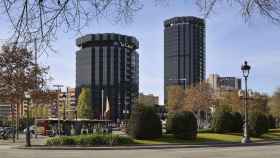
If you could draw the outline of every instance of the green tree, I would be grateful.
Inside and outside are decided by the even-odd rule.
[[[89,88],[83,88],[80,95],[79,94],[78,103],[77,112],[78,118],[89,119],[93,117],[93,113],[91,101],[91,92]]]

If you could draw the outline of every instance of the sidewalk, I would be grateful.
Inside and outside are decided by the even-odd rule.
[[[14,147],[15,149],[38,150],[130,150],[149,149],[167,149],[186,148],[198,148],[217,147],[233,147],[252,146],[258,146],[271,145],[275,145],[280,144],[280,141],[258,141],[260,142],[249,143],[251,144],[231,143],[212,142],[197,144],[167,144],[147,145],[138,145],[118,146],[97,146],[93,147],[83,146],[54,146],[36,145],[31,146],[33,147],[18,146]]]
[[[19,139],[15,139],[15,143],[13,143],[13,139],[9,138],[11,139],[3,140],[1,138],[0,142],[0,145],[18,145],[16,146],[21,145],[22,147],[25,143],[25,141],[26,141],[24,136],[20,136]],[[42,146],[43,145],[45,140],[48,137],[40,136],[36,137],[38,138],[31,138],[31,144],[38,146]]]

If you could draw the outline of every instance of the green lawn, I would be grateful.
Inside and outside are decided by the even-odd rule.
[[[262,139],[269,140],[280,140],[280,129],[273,129],[271,130],[267,133],[261,136]]]
[[[192,141],[188,140],[184,140],[178,139],[173,138],[172,135],[164,135],[160,138],[151,140],[135,140],[136,143],[141,144],[160,144],[177,143],[194,144],[198,143],[215,142],[240,142],[242,138],[242,134],[240,133],[233,133],[221,134],[206,132],[202,132],[204,133],[198,133],[197,139]],[[275,130],[270,130],[270,131],[259,138],[252,138],[253,141],[268,140],[280,140],[280,129],[273,129]]]

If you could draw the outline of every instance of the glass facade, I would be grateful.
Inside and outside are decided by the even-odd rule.
[[[194,17],[176,17],[169,19],[164,22],[164,80],[165,102],[167,98],[166,88],[171,85],[179,85],[181,86],[194,84],[201,81],[205,79],[205,21],[202,19]]]
[[[78,96],[82,87],[90,87],[92,91],[92,103],[94,110],[94,114],[95,118],[100,118],[102,113],[102,90],[104,90],[103,102],[105,104],[107,97],[110,105],[111,117],[114,120],[124,117],[123,111],[126,110],[130,111],[138,96],[139,82],[139,56],[137,50],[139,46],[138,40],[134,37],[110,33],[103,34],[89,34],[77,39],[76,42],[77,46],[81,48],[76,54],[76,83]]]

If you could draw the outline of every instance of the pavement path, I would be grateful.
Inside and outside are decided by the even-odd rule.
[[[10,148],[16,145],[0,145],[0,158],[62,158],[98,158],[174,158],[235,158],[280,158],[280,142],[272,145],[257,146],[235,147],[214,147],[192,148],[171,149],[157,150],[150,149],[136,150],[82,150],[30,150],[16,149]]]

